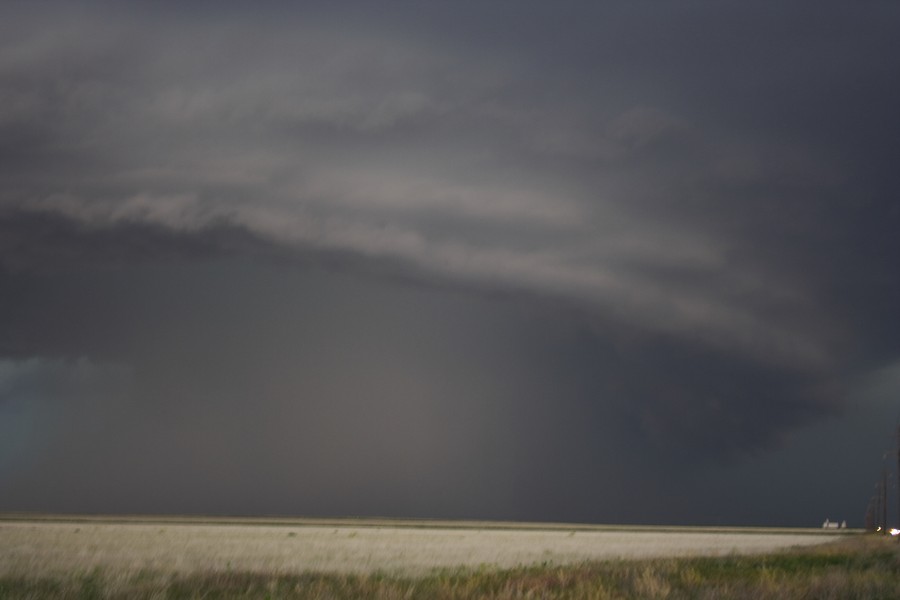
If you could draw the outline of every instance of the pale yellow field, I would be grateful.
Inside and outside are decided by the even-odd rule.
[[[0,521],[0,574],[56,574],[102,570],[125,574],[144,570],[173,573],[237,570],[294,573],[308,571],[354,573],[379,571],[388,573],[421,574],[437,568],[472,567],[510,567],[543,563],[562,564],[591,560],[761,553],[790,547],[825,543],[841,536],[809,530],[665,530],[581,529],[521,527],[476,527],[377,525],[285,523],[276,524],[160,522],[44,521]]]

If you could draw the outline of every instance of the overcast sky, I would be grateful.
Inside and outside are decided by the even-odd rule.
[[[0,10],[0,511],[344,515],[685,524],[819,525],[826,517],[860,525],[900,415],[900,9],[896,2],[462,2],[217,2],[175,3],[4,2]]]

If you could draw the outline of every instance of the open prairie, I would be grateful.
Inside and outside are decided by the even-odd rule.
[[[587,561],[751,554],[830,542],[841,535],[810,530],[676,528],[665,529],[495,523],[288,520],[195,520],[185,519],[141,519],[23,520],[0,520],[0,575],[15,575],[84,572],[96,569],[127,573],[147,571],[174,573],[244,571],[286,573],[320,572],[331,573],[381,573],[420,575],[433,570],[466,567],[512,568],[521,566],[574,564]]]
[[[8,516],[0,519],[0,598],[106,599],[215,598],[375,599],[564,598],[736,598],[785,600],[789,598],[900,598],[900,549],[894,539],[851,531],[783,529],[610,527],[578,525],[419,521],[178,518],[30,517]]]

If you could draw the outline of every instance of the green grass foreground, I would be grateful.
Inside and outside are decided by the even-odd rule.
[[[311,599],[397,599],[420,598],[449,599],[476,598],[502,599],[513,598],[622,598],[749,598],[755,599],[900,598],[900,546],[894,540],[872,535],[858,535],[835,543],[764,555],[643,560],[621,560],[560,566],[549,565],[506,569],[444,570],[420,577],[373,574],[365,575],[253,573],[233,571],[179,575],[148,573],[126,576],[97,571],[61,577],[0,577],[0,598],[33,599],[186,599],[190,598],[219,599],[231,598],[252,599],[284,598]]]

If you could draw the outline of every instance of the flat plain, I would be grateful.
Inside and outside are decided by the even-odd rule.
[[[810,590],[837,590],[859,597],[887,597],[900,590],[900,567],[896,545],[882,537],[814,529],[690,528],[613,527],[577,525],[423,521],[175,518],[45,517],[8,517],[0,519],[0,597],[57,598],[270,598],[548,597],[594,598],[671,597],[728,597],[779,598]]]
[[[422,574],[432,570],[465,567],[507,568],[532,565],[558,565],[600,560],[764,553],[792,547],[826,543],[839,537],[819,530],[691,529],[633,529],[551,525],[544,529],[531,525],[422,522],[356,521],[209,521],[126,520],[122,522],[43,520],[0,520],[0,574],[59,573],[97,569],[130,572],[146,570],[180,573],[239,570],[297,573],[305,572]]]

